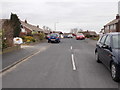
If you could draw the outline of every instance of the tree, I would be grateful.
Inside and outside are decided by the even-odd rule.
[[[75,34],[80,32],[83,31],[81,28],[74,28],[70,30],[70,33],[74,33]]]
[[[13,28],[13,37],[19,37],[19,35],[21,31],[21,23],[17,15],[12,13],[11,12],[10,21]]]
[[[4,48],[8,47],[12,47],[13,45],[13,28],[11,24],[10,20],[6,20],[3,24],[2,27],[3,33],[2,40],[3,38],[2,42],[3,40],[2,44],[3,42],[3,48],[6,47]]]

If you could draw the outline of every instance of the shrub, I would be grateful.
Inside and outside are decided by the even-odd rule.
[[[31,36],[23,36],[22,38],[24,42],[30,43],[31,42],[35,42],[36,40]]]
[[[93,36],[90,35],[86,35],[85,37],[89,38]]]
[[[45,38],[45,34],[43,33],[39,33],[39,39],[42,40]]]
[[[9,46],[6,41],[7,40],[2,40],[2,49],[4,49],[8,47]]]
[[[99,40],[99,36],[97,36],[95,37],[90,38],[94,40]]]

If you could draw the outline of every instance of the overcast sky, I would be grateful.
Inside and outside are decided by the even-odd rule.
[[[53,31],[54,29],[54,24],[56,23],[57,30],[60,30],[64,32],[69,32],[71,28],[80,28],[84,30],[94,30],[97,32],[99,32],[104,25],[115,18],[115,17],[118,12],[118,2],[119,0],[80,0],[4,0],[0,1],[0,8],[3,10],[0,10],[0,18],[9,18],[11,12],[17,14],[19,17],[19,19],[23,20],[27,19],[28,23],[35,25],[39,25],[42,28],[43,25],[50,27]]]

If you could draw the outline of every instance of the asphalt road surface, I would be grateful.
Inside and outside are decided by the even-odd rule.
[[[118,88],[118,83],[114,82],[111,78],[110,73],[107,69],[103,64],[99,64],[95,61],[95,57],[94,53],[95,45],[92,44],[94,43],[88,43],[92,41],[88,40],[84,40],[66,39],[62,39],[61,43],[57,44],[58,43],[47,43],[46,41],[46,47],[41,51],[32,56],[23,62],[16,66],[10,70],[4,73],[2,79],[3,79],[2,84],[3,88]]]

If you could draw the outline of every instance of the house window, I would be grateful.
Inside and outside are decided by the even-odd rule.
[[[110,26],[107,26],[107,30],[111,29],[110,28]]]
[[[110,30],[113,30],[114,29],[114,25],[110,25]]]
[[[116,24],[114,24],[114,30],[116,30]]]
[[[106,25],[105,30],[107,30],[107,26]]]

